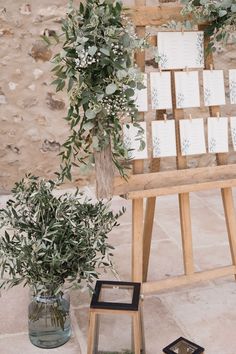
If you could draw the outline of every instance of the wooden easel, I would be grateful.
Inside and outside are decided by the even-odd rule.
[[[214,279],[221,276],[236,275],[236,222],[232,191],[232,187],[236,185],[236,165],[227,165],[227,154],[217,154],[217,166],[187,169],[186,157],[181,156],[179,126],[178,121],[184,117],[183,109],[177,109],[176,104],[174,84],[174,72],[172,72],[173,108],[173,116],[176,121],[177,149],[177,170],[172,171],[160,172],[160,159],[152,159],[150,173],[143,174],[143,160],[133,162],[133,173],[127,182],[118,176],[114,181],[114,195],[124,195],[132,201],[132,280],[143,284],[142,289],[143,293],[148,293],[183,285],[190,284],[198,281]],[[195,272],[193,258],[192,236],[189,192],[218,188],[221,190],[232,260],[232,265],[201,272]],[[148,266],[156,200],[157,196],[178,194],[184,263],[184,275],[153,282],[147,282]],[[144,36],[146,26],[159,26],[171,19],[181,20],[181,7],[145,7],[145,0],[136,0],[136,7],[130,11],[130,15],[136,26],[138,35]],[[145,70],[145,52],[137,53],[136,61],[141,70]],[[213,65],[213,55],[208,55],[205,60],[207,70]],[[210,116],[216,116],[220,111],[220,107],[210,107]],[[162,119],[164,111],[156,111],[156,119]],[[144,214],[144,198],[147,198],[146,209]],[[151,43],[156,44],[156,38],[151,38]],[[206,47],[209,41],[205,39]],[[145,114],[141,114],[143,119]],[[198,28],[203,29],[203,26]]]

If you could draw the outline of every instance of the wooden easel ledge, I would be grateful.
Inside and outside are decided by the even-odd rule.
[[[116,177],[114,180],[114,195],[123,195],[128,199],[132,199],[176,194],[193,192],[211,189],[217,189],[236,186],[236,164],[228,165],[179,170],[167,171],[154,173],[131,175],[130,178],[126,181],[120,177]]]

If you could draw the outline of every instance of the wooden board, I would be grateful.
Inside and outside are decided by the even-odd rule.
[[[126,181],[120,177],[116,177],[114,180],[114,193],[117,195],[126,195],[127,198],[136,199],[140,194],[140,197],[146,197],[166,195],[179,193],[199,191],[208,189],[212,189],[236,186],[236,164],[224,166],[204,167],[191,169],[166,171],[162,172],[133,175]]]
[[[189,275],[185,275],[166,279],[160,280],[156,282],[147,282],[142,285],[142,290],[144,294],[148,294],[180,286],[184,286],[202,281],[207,281],[235,274],[236,272],[236,267],[232,265],[228,266],[210,270],[199,272]]]
[[[173,7],[173,4],[171,7],[165,6],[145,7],[147,6],[138,6],[127,9],[127,13],[133,22],[136,26],[160,26],[167,23],[170,19],[177,21],[179,21],[183,20],[183,16],[181,14],[182,6],[177,6]]]

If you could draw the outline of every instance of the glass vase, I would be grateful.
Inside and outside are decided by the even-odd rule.
[[[69,316],[70,301],[69,296],[59,295],[55,296],[51,296],[35,295],[37,296],[32,296],[28,311],[28,318],[29,338],[32,344],[38,347],[43,348],[55,348],[60,346],[66,343],[70,338],[71,334],[70,315]]]

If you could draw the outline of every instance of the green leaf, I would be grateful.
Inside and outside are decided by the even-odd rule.
[[[51,44],[51,43],[48,37],[44,35],[39,36],[41,37],[44,42],[46,42],[46,43],[49,47]]]
[[[114,83],[109,84],[106,88],[106,94],[109,95],[113,95],[111,94],[115,93],[118,88],[116,84]]]
[[[94,119],[96,116],[96,112],[90,109],[89,109],[85,112],[85,116],[89,119]]]
[[[73,77],[72,76],[69,80],[68,85],[68,92],[71,90],[75,82],[75,81]]]
[[[126,47],[130,47],[131,42],[130,41],[130,37],[128,33],[127,33],[123,36],[122,41],[124,46]]]
[[[80,2],[80,13],[83,14],[84,12],[84,6],[82,2]]]
[[[143,83],[139,82],[137,84],[137,89],[140,90],[147,88],[146,87]]]
[[[125,79],[123,78],[127,77],[128,74],[126,70],[118,70],[116,74],[117,78],[120,80]]]
[[[110,56],[110,50],[107,48],[100,48],[100,52],[101,52],[107,56]]]
[[[97,51],[97,47],[95,46],[93,46],[88,49],[88,54],[92,56],[93,57]]]
[[[131,97],[133,97],[135,93],[133,89],[131,88],[129,88],[126,90],[125,91],[126,96]]]
[[[231,9],[231,10],[234,14],[236,11],[236,4],[232,4]]]
[[[225,10],[220,10],[219,13],[219,17],[223,17],[223,16],[227,15],[227,11]]]

